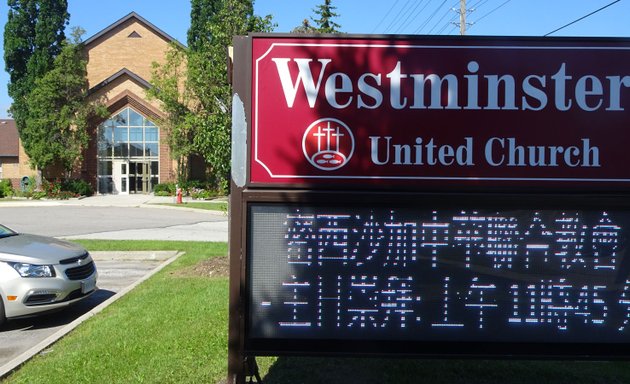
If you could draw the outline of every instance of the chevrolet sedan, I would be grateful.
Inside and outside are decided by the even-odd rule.
[[[48,237],[18,233],[0,224],[0,326],[7,319],[26,317],[62,309],[87,297],[96,291],[97,271],[91,256],[84,248],[78,245]]]

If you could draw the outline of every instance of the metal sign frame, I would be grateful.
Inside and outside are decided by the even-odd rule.
[[[523,183],[475,184],[460,184],[453,182],[415,185],[407,183],[403,185],[373,184],[364,181],[346,182],[308,183],[301,179],[296,182],[265,183],[251,182],[252,146],[253,72],[252,40],[257,38],[298,39],[293,35],[260,34],[234,38],[234,82],[233,171],[230,201],[230,239],[229,243],[230,265],[230,284],[228,366],[228,383],[244,383],[246,377],[256,374],[255,356],[270,355],[302,355],[464,357],[515,357],[519,358],[544,357],[580,359],[626,359],[630,356],[628,344],[592,343],[581,344],[541,343],[429,342],[412,342],[384,340],[295,340],[289,339],[259,340],[250,338],[247,331],[248,317],[249,263],[248,258],[250,245],[248,241],[250,220],[248,213],[250,204],[265,203],[284,205],[321,205],[333,201],[342,206],[386,206],[391,203],[400,206],[427,206],[433,204],[440,207],[481,206],[535,209],[563,207],[567,209],[616,209],[630,212],[629,194],[627,188],[609,183],[598,184],[580,183],[552,187]],[[542,45],[592,43],[607,43],[630,47],[630,39],[581,39],[561,38],[557,39],[513,38],[446,38],[422,37],[423,41],[434,41],[447,44],[465,44],[472,42],[485,41],[489,44],[502,44],[535,42]],[[363,36],[342,36],[346,40],[413,40],[419,37]],[[313,41],[322,37],[305,36],[301,38]],[[339,37],[325,36],[326,41]]]

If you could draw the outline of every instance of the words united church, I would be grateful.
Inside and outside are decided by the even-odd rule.
[[[148,100],[147,91],[151,86],[152,63],[163,61],[169,44],[177,41],[137,14],[133,12],[83,42],[87,61],[87,76],[90,98],[103,101],[111,115],[103,121],[95,122],[90,128],[90,141],[82,163],[73,176],[91,182],[99,194],[149,193],[156,184],[176,180],[176,163],[171,159],[167,137],[168,132],[160,126],[160,121],[165,117],[157,100]],[[20,186],[20,179],[36,174],[27,166],[28,160],[21,146],[11,151],[14,157],[0,157],[0,178],[10,179],[14,186]],[[14,121],[6,120],[0,130],[0,136],[16,136]]]

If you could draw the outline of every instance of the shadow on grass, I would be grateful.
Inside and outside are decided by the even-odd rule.
[[[265,384],[373,384],[393,383],[436,384],[542,384],[546,383],[563,384],[597,383],[606,384],[630,383],[630,363],[626,362],[507,361],[501,360],[494,361],[478,360],[434,360],[327,358],[280,357],[272,364],[263,380]]]
[[[114,295],[116,293],[109,290],[99,289],[89,297],[68,307],[61,308],[54,312],[42,314],[37,316],[12,320],[8,321],[3,327],[0,327],[0,332],[7,331],[34,330],[61,327],[69,324],[78,318],[91,310]]]

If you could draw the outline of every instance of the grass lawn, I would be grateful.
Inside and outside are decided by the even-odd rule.
[[[36,357],[2,383],[218,383],[226,378],[227,360],[228,280],[225,275],[227,246],[223,243],[134,241],[78,241],[91,250],[179,250],[187,252],[175,262],[96,316],[91,318],[43,354]],[[630,362],[560,362],[456,360],[366,359],[288,357],[272,358],[258,358],[265,384],[368,384],[375,383],[488,384],[597,383],[605,384],[630,383]]]
[[[162,203],[157,205],[162,205],[175,207],[186,208],[190,208],[206,210],[212,210],[219,211],[227,213],[228,207],[228,203],[225,201],[194,201],[192,202],[185,202],[181,204],[167,203]]]
[[[52,346],[46,354],[39,355],[7,379],[5,383],[214,383],[226,377],[227,341],[227,304],[228,280],[226,276],[212,277],[198,273],[193,269],[200,261],[220,257],[225,258],[227,248],[226,243],[133,241],[79,241],[90,250],[181,250],[187,253],[182,257],[95,317],[89,319],[68,336]]]

